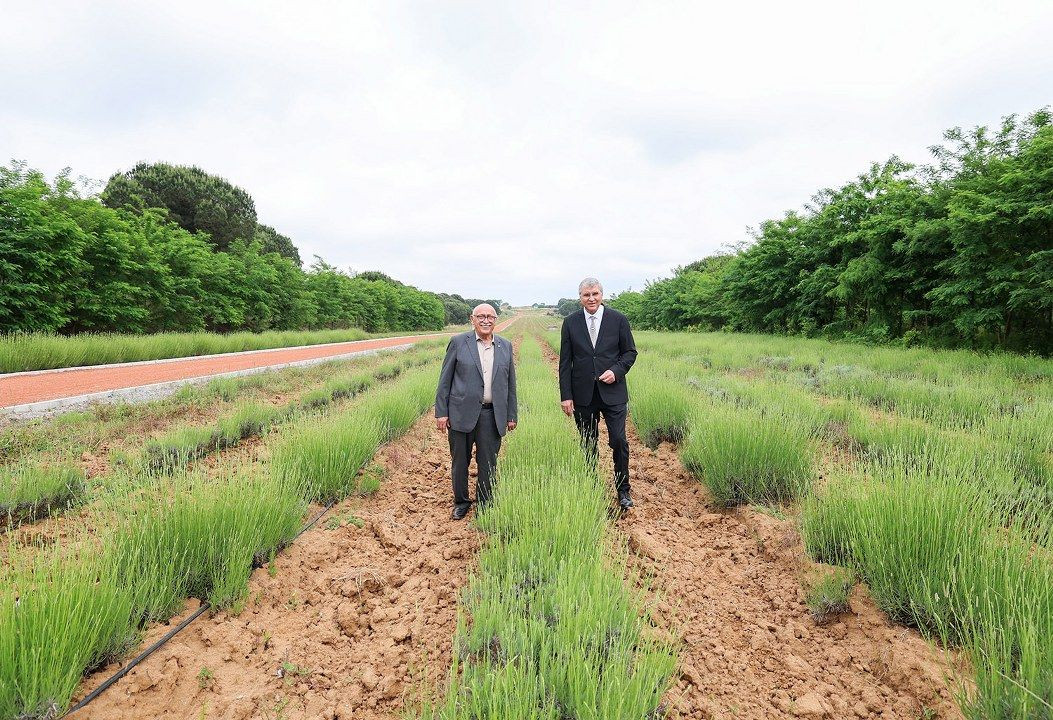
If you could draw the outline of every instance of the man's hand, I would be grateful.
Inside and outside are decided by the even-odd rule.
[[[612,370],[608,369],[598,377],[598,380],[606,384],[611,384],[616,381],[616,377]]]
[[[561,404],[563,411],[567,416],[571,416],[574,411],[574,402],[571,398],[571,400],[566,400],[561,402]]]
[[[436,417],[436,426],[439,431],[444,433],[448,431],[449,425],[449,420],[448,416],[446,417]]]
[[[517,422],[514,420],[508,420],[507,423],[507,430],[510,431],[514,430],[517,426]]]

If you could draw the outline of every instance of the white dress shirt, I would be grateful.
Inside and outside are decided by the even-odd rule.
[[[591,333],[590,324],[592,317],[595,317],[597,340],[598,338],[599,330],[602,324],[602,318],[605,305],[601,304],[594,315],[590,314],[583,306],[583,311],[586,321],[586,329]],[[590,341],[591,339],[591,334],[590,335]]]
[[[477,347],[483,372],[484,388],[482,402],[487,403],[492,403],[492,381],[494,358],[494,339],[492,336],[489,344],[485,343],[477,332]]]

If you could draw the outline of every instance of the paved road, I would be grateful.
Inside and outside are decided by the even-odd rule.
[[[287,365],[291,363],[400,346],[427,339],[447,337],[449,333],[383,338],[342,343],[258,351],[100,367],[85,367],[28,373],[0,374],[0,408],[10,407],[189,379],[206,377],[245,370]],[[512,318],[497,326],[501,331],[516,320]]]

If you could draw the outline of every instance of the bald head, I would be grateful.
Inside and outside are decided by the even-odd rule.
[[[496,322],[496,310],[489,304],[483,303],[476,306],[472,311],[471,320],[472,325],[479,337],[485,341],[489,341],[493,334],[494,327]]]

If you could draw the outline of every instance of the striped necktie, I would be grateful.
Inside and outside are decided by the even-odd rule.
[[[596,321],[597,319],[595,315],[591,315],[589,319],[590,323],[589,331],[591,342],[594,348],[595,348],[597,340],[597,332]]]

